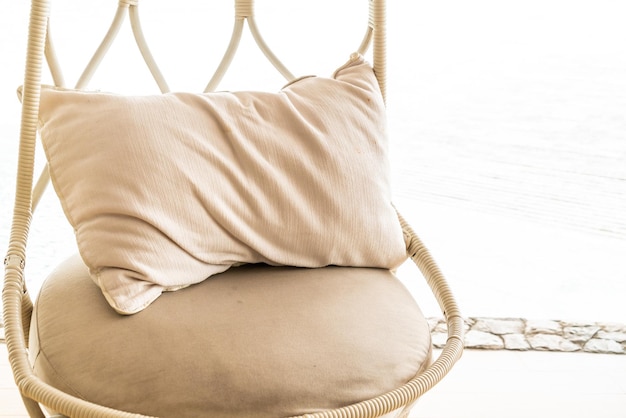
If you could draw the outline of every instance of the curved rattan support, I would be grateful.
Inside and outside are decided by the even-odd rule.
[[[33,213],[34,213],[47,187],[50,182],[50,177],[49,166],[47,161],[41,172],[33,189],[32,194],[32,209]]]
[[[387,91],[387,85],[386,81],[387,73],[387,40],[386,35],[387,31],[386,26],[386,0],[370,0],[369,17],[369,25],[373,31],[373,68],[378,81],[383,98],[386,103]]]
[[[149,48],[141,26],[137,4],[129,5],[129,14],[132,31],[137,45],[144,60],[159,88],[162,93],[170,92],[169,86],[156,63]]]
[[[136,43],[145,62],[161,92],[165,93],[170,90],[168,85],[150,51],[142,31],[138,13],[138,0],[120,0],[112,22],[105,36],[78,80],[75,88],[80,89],[86,87],[93,75],[116,38],[123,23],[124,23],[127,11],[130,17],[131,27]]]
[[[214,73],[204,90],[204,92],[213,92],[219,84],[231,64],[240,42],[243,31],[245,20],[244,18],[236,18],[234,24],[233,30],[229,44],[218,67]]]
[[[47,18],[47,27],[45,45],[44,51],[46,60],[54,85],[63,87],[65,86],[65,82],[62,70],[52,41],[50,20]],[[37,206],[45,191],[50,180],[50,177],[48,167],[48,163],[46,162],[32,192],[32,211],[35,212]]]
[[[277,57],[271,50],[264,40],[260,33],[256,23],[256,19],[252,16],[248,16],[247,20],[250,31],[257,45],[261,50],[266,57],[272,64],[283,76],[286,80],[290,81],[296,78],[285,66]]]
[[[125,19],[127,6],[120,4],[117,9],[112,22],[108,30],[96,51],[85,68],[76,84],[76,89],[84,88],[92,77],[104,57],[113,43]]]
[[[242,35],[245,22],[247,21],[249,29],[256,44],[265,56],[288,82],[296,78],[278,58],[269,47],[261,35],[258,29],[254,15],[254,0],[235,0],[235,21],[230,41],[228,46],[219,65],[204,90],[204,92],[211,92],[215,90],[223,78],[229,67],[237,51]]]
[[[45,417],[40,404],[66,416],[79,417],[141,417],[141,415],[128,413],[96,405],[68,395],[45,383],[34,374],[28,358],[28,337],[33,305],[27,290],[24,275],[27,242],[33,210],[38,197],[33,201],[33,194],[40,196],[41,183],[46,181],[46,172],[33,191],[33,178],[41,78],[44,57],[53,62],[52,67],[58,66],[49,42],[46,52],[46,40],[49,12],[49,0],[32,0],[29,28],[25,77],[22,92],[22,112],[15,200],[8,252],[5,261],[5,277],[2,295],[5,336],[12,372],[30,417]],[[463,321],[453,296],[440,271],[427,250],[403,218],[398,216],[408,242],[408,254],[422,272],[447,318],[448,328],[448,340],[438,359],[423,373],[399,388],[376,398],[343,408],[307,415],[307,417],[376,417],[411,404],[444,377],[461,355],[463,347]],[[370,31],[366,34],[362,48],[366,49],[372,36],[374,45],[374,69],[384,96],[386,89],[384,0],[370,0]],[[78,83],[79,87],[88,81],[113,40],[123,20],[123,13],[126,7],[136,7],[137,0],[121,0],[112,26]],[[141,50],[143,40],[136,38]]]
[[[357,51],[360,55],[364,56],[366,53],[371,43],[373,35],[373,29],[372,27],[368,25],[366,32],[359,47],[358,47]]]
[[[47,31],[45,49],[45,56],[55,86],[65,87],[65,82],[60,64],[59,63],[54,45],[51,34],[51,26],[50,21],[48,18],[47,27]]]
[[[32,304],[26,290],[24,275],[26,243],[32,216],[32,196],[31,191],[33,180],[35,146],[42,65],[44,54],[47,23],[49,12],[49,5],[45,2],[34,1],[31,6],[31,10],[27,50],[25,79],[23,89],[22,112],[16,186],[16,193],[8,252],[4,261],[5,269],[5,277],[3,291],[3,317],[5,329],[5,336],[9,359],[15,380],[22,395],[26,408],[31,416],[43,416],[37,402],[30,400],[31,396],[25,388],[29,385],[30,367],[26,353],[28,342],[26,338],[32,310]]]

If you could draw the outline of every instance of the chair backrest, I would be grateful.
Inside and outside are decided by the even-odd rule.
[[[66,56],[61,59],[56,46],[54,16],[51,12],[51,1],[34,2],[30,19],[28,51],[25,80],[22,92],[24,109],[38,109],[38,90],[42,82],[46,83],[46,66],[51,74],[50,84],[63,87],[87,88],[103,62],[107,64],[107,56],[120,47],[127,48],[116,56],[115,67],[105,68],[114,77],[118,77],[116,91],[130,88],[145,94],[154,86],[162,93],[181,89],[177,87],[172,90],[158,60],[154,56],[151,45],[161,46],[144,33],[138,0],[121,0],[116,4],[111,1],[106,4],[113,14],[113,18],[102,39],[74,83],[65,73],[66,69],[75,76],[82,65],[75,56],[81,57],[91,46],[74,33],[64,33],[64,40],[71,45],[65,47]],[[208,17],[213,17],[213,21],[207,19],[207,26],[220,22],[221,30],[225,27],[224,22],[233,23],[229,41],[221,37],[222,43],[201,38],[215,33],[199,30],[200,35],[192,33],[193,39],[187,40],[168,29],[182,24],[174,13],[170,20],[157,22],[164,30],[159,32],[157,26],[152,26],[152,38],[167,39],[186,46],[183,50],[190,53],[179,61],[161,60],[172,66],[172,62],[177,62],[182,68],[169,68],[179,73],[174,78],[184,78],[193,73],[211,74],[210,64],[206,63],[204,68],[196,69],[197,57],[212,55],[217,65],[206,85],[184,86],[185,91],[215,91],[226,75],[234,59],[250,53],[252,48],[242,51],[240,47],[248,33],[258,49],[286,82],[311,73],[308,66],[300,64],[301,74],[290,71],[289,66],[280,59],[265,39],[257,22],[254,0],[235,0],[234,15],[211,16],[211,12],[230,12],[218,7],[203,7]],[[387,89],[386,76],[386,5],[384,0],[368,0],[368,8],[357,9],[368,12],[358,15],[363,19],[354,19],[354,13],[336,18],[344,28],[362,28],[362,38],[345,36],[343,56],[335,54],[337,61],[349,53],[371,54],[371,59],[383,98],[385,98]],[[321,37],[328,25],[318,20],[338,10],[325,10],[316,2],[310,4],[297,21],[302,22],[304,17],[316,32],[310,34],[303,53],[311,57],[325,55],[334,42],[329,36]],[[36,207],[49,180],[45,168],[33,192],[33,207]],[[88,12],[95,13],[91,2],[78,5],[73,1],[62,12],[69,15]],[[21,136],[25,138],[36,138],[36,118],[22,126]],[[294,39],[289,49],[283,48],[285,55],[295,55],[302,52],[299,39]],[[137,75],[140,56],[151,76],[140,79]],[[134,42],[120,34],[128,19]],[[245,70],[244,78],[254,78],[256,68]],[[93,20],[87,16],[81,23],[89,28]],[[184,2],[171,9],[186,11]],[[301,2],[279,2],[279,6],[284,6]],[[332,36],[343,35],[342,31],[330,32]],[[162,19],[163,13],[155,13],[154,9],[148,10]],[[320,59],[309,59],[309,64]],[[194,24],[199,25],[202,20],[196,20]],[[265,88],[269,84],[266,77]],[[76,7],[84,9],[74,11]],[[167,52],[172,53],[172,47]]]
[[[194,77],[195,92],[214,91],[229,82],[229,67],[237,65],[242,41],[256,46],[255,53],[269,63],[286,82],[311,71],[301,67],[295,72],[286,57],[323,55],[332,48],[323,42],[303,48],[300,43],[292,42],[292,50],[275,51],[271,40],[257,16],[254,0],[235,0],[233,21],[231,2],[229,16],[196,16],[198,29],[212,29],[211,19],[227,23],[232,32],[218,41],[208,42],[198,36],[184,43],[172,32],[179,11],[187,7],[186,2],[162,2],[169,12],[159,14],[160,20],[148,28],[143,19],[143,8],[157,7],[155,0],[140,4],[139,0],[108,1],[113,19],[95,51],[82,71],[65,73],[61,43],[56,44],[54,20],[49,0],[32,0],[25,77],[21,91],[22,117],[14,215],[8,252],[5,261],[5,280],[3,300],[6,337],[12,368],[25,399],[31,398],[37,401],[24,401],[33,416],[41,416],[37,402],[45,403],[46,398],[65,396],[32,375],[25,350],[28,346],[28,330],[32,308],[24,277],[27,240],[32,216],[50,179],[48,170],[44,169],[38,178],[34,176],[39,104],[42,81],[49,77],[55,86],[86,88],[99,73],[98,68],[106,62],[108,53],[113,54],[129,26],[134,40],[131,44],[135,52],[132,63],[116,60],[118,81],[124,82],[139,61],[143,61],[152,77],[149,83],[137,85],[134,79],[125,86],[145,91],[154,88],[161,92],[180,90],[167,74],[174,71],[186,81],[187,74],[209,74],[201,84]],[[450,290],[428,252],[405,221],[399,217],[408,241],[408,253],[423,273],[448,320],[449,340],[439,358],[426,372],[398,390],[365,405],[332,413],[328,416],[379,416],[381,412],[413,401],[444,377],[461,355],[463,344],[463,321]],[[348,42],[345,53],[355,52],[370,57],[383,99],[386,95],[386,0],[361,0],[364,11],[362,21],[355,23],[363,30]],[[295,6],[299,2],[282,1],[282,7],[294,7],[300,15],[283,23],[295,27],[313,22],[320,34],[327,33],[325,23],[316,21],[317,16],[332,16],[334,9],[316,13],[302,11]],[[171,50],[182,50],[180,59],[172,62],[161,59],[151,40],[155,33],[162,39],[172,41]],[[205,70],[198,71],[197,65],[184,60],[187,50],[196,58],[214,54],[213,61],[207,60]],[[109,417],[110,411],[103,412],[96,407],[80,403],[79,408]],[[76,2],[75,6],[90,11],[91,2]],[[80,35],[74,34],[71,42],[87,43]],[[196,2],[211,11],[215,2]],[[344,16],[352,27],[355,14]],[[306,7],[319,8],[318,2],[310,2]],[[248,74],[257,72],[255,68],[246,68]],[[81,24],[91,26],[91,20],[84,20]],[[324,40],[333,43],[333,34]],[[63,12],[73,13],[69,5]],[[163,62],[168,62],[168,70],[164,69]],[[78,55],[72,49],[67,54]],[[372,408],[369,412],[357,408]]]
[[[150,20],[156,15],[160,19],[164,18],[163,4],[142,3],[132,0],[121,0],[115,7],[113,19],[102,41],[73,87],[84,89],[113,45],[117,48],[130,39],[124,39],[126,34],[119,36],[120,31],[127,28],[125,21],[129,19],[135,42],[144,61],[162,92],[171,90],[159,66],[166,61],[152,54],[151,47],[163,48],[160,42],[173,42],[183,58],[179,65],[190,65],[194,63],[193,55],[203,58],[204,66],[200,71],[209,76],[205,91],[214,91],[226,73],[235,55],[240,55],[239,46],[250,34],[256,46],[282,76],[288,80],[303,75],[291,71],[294,56],[300,59],[306,54],[319,60],[333,50],[333,43],[346,46],[338,37],[343,37],[352,43],[344,53],[358,52],[364,55],[372,46],[373,62],[381,88],[385,92],[386,32],[385,1],[368,1],[370,9],[356,10],[364,13],[344,12],[348,9],[338,7],[325,2],[305,3],[272,0],[269,5],[274,6],[265,13],[257,13],[253,0],[235,0],[234,13],[224,10],[224,5],[230,2],[214,2],[203,6],[195,20],[189,21],[190,30],[180,32],[181,15],[188,14],[195,2],[185,2],[170,7],[172,14],[155,23]],[[67,85],[59,61],[56,56],[53,40],[64,28],[53,21],[51,26],[47,11],[41,10],[46,17],[33,14],[34,19],[42,18],[47,22],[43,28],[51,35],[50,27],[56,32],[48,38],[43,46],[56,85]],[[73,3],[68,9],[60,11],[53,9],[52,18],[65,18],[64,14],[81,14],[93,7],[92,2],[79,5]],[[69,38],[67,34],[61,34],[63,43],[69,43],[86,49],[93,38]],[[294,34],[287,43],[284,39],[276,39],[277,27],[282,34],[298,27],[303,30],[301,34]],[[94,26],[98,23],[87,15],[84,20],[72,23],[80,30],[81,26]],[[215,36],[215,31],[233,27],[228,39],[223,36]],[[269,19],[281,19],[289,15],[290,21],[267,23]],[[361,29],[359,37],[354,37],[354,29],[357,25]],[[121,70],[130,69],[138,61],[132,61]],[[74,48],[73,53],[78,57],[85,52]],[[248,68],[246,77],[255,72],[256,68]],[[193,73],[193,68],[186,68],[180,73]],[[281,55],[287,55],[289,62],[281,61]],[[278,44],[280,50],[277,54],[273,48]],[[335,23],[341,24],[340,28],[332,29]],[[211,68],[216,58],[220,64]],[[108,9],[113,9],[114,3],[110,2]],[[144,21],[148,23],[145,28],[141,25]],[[63,67],[68,68],[67,62],[63,62]],[[191,17],[185,16],[185,22]]]

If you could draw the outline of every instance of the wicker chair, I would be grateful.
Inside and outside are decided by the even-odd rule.
[[[141,54],[162,93],[170,90],[150,51],[140,26],[138,0],[120,0],[111,27],[73,90],[61,88],[65,84],[49,31],[50,9],[49,0],[32,0],[25,79],[20,91],[23,106],[14,216],[5,268],[3,311],[7,347],[14,378],[30,415],[37,418],[48,414],[77,417],[206,416],[406,417],[418,398],[438,383],[460,358],[463,348],[463,320],[447,283],[422,242],[390,203],[402,240],[403,254],[415,263],[430,286],[446,318],[449,338],[436,360],[431,360],[431,342],[426,319],[391,269],[380,265],[315,266],[261,258],[234,260],[243,266],[217,267],[209,279],[158,289],[173,290],[134,309],[117,306],[112,295],[100,290],[102,270],[94,269],[79,242],[80,254],[61,263],[46,280],[34,305],[30,298],[24,276],[27,241],[32,216],[50,178],[62,196],[61,175],[52,162],[34,182],[34,160],[38,131],[48,116],[40,114],[46,102],[71,101],[85,89],[128,14]],[[348,69],[368,73],[363,60],[372,43],[373,71],[383,106],[386,89],[386,11],[385,0],[369,0],[369,16],[363,41],[337,76]],[[258,47],[294,89],[301,85],[267,46],[260,34],[254,18],[253,1],[235,0],[235,27],[227,51],[204,92],[214,92],[235,54],[246,22]],[[46,61],[56,88],[45,87],[60,97],[44,97],[41,79]],[[74,209],[65,202],[65,212],[71,219]],[[373,252],[382,254],[386,245],[377,244]],[[80,227],[73,224],[80,242]],[[117,230],[115,238],[125,234]]]

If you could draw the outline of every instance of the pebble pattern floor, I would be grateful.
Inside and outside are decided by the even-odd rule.
[[[465,347],[469,349],[512,350],[526,351],[530,350],[564,352],[580,352],[610,354],[626,354],[626,324],[615,323],[583,322],[573,322],[553,320],[535,320],[515,318],[465,318]],[[447,337],[445,320],[439,318],[429,318],[429,323],[431,330],[434,346],[439,349],[444,345]]]

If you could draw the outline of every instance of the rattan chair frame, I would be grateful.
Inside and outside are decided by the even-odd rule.
[[[6,343],[12,372],[28,413],[32,417],[45,417],[43,406],[65,416],[78,417],[140,417],[140,415],[115,410],[88,402],[69,395],[45,383],[33,372],[28,356],[28,337],[33,305],[27,289],[24,273],[28,235],[33,213],[50,178],[46,167],[35,182],[34,165],[42,71],[46,61],[56,85],[63,85],[64,81],[55,55],[49,25],[50,0],[32,0],[28,36],[25,76],[22,91],[22,110],[15,200],[8,252],[4,261],[5,271],[2,299]],[[448,339],[438,357],[426,371],[395,390],[369,400],[342,408],[305,415],[311,418],[374,418],[411,405],[422,395],[442,380],[461,356],[463,349],[464,322],[449,285],[427,249],[402,216],[398,215],[404,232],[409,239],[407,254],[417,266],[430,287],[447,321]],[[129,15],[136,42],[144,59],[161,91],[166,92],[170,90],[154,60],[143,36],[138,13],[138,0],[120,0],[112,25],[78,82],[77,89],[85,86],[113,41],[126,15]],[[206,87],[206,91],[213,91],[230,64],[246,21],[257,44],[265,55],[285,78],[292,79],[292,75],[265,44],[254,21],[253,0],[235,0],[235,24],[230,44],[217,70]],[[369,20],[363,41],[356,52],[363,53],[373,44],[373,65],[382,93],[386,98],[386,5],[384,0],[369,0]]]

